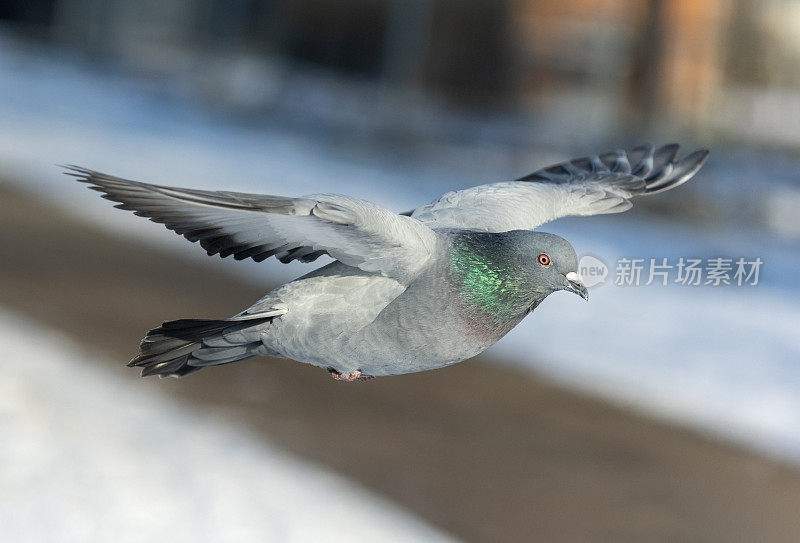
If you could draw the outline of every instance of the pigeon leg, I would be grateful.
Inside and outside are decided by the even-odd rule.
[[[356,370],[348,375],[344,375],[337,371],[332,368],[327,369],[335,380],[350,382],[357,380],[368,380],[372,376],[367,376],[361,377],[362,373],[360,370]]]

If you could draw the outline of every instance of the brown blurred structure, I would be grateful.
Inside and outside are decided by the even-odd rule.
[[[231,74],[216,74],[230,85],[241,79],[241,63],[229,62],[231,58],[248,58],[251,78],[280,78],[285,72],[251,66],[278,63],[292,70],[317,70],[378,88],[381,97],[438,97],[463,106],[528,112],[537,115],[573,117],[606,132],[648,130],[664,127],[696,131],[717,130],[734,137],[786,144],[800,139],[800,76],[795,68],[800,58],[800,6],[791,0],[524,0],[236,0],[143,0],[135,3],[118,0],[7,0],[0,9],[0,19],[17,23],[44,36],[86,52],[118,60],[143,73],[208,73],[210,62],[227,67]],[[270,107],[269,84],[245,87],[244,94],[266,94],[245,100],[252,107]],[[418,100],[405,100],[412,107]]]

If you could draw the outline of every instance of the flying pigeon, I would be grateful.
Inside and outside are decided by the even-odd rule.
[[[353,381],[441,368],[475,356],[499,340],[553,292],[564,290],[589,299],[578,272],[576,254],[570,243],[556,235],[534,231],[541,224],[561,217],[616,213],[628,210],[634,197],[654,194],[677,187],[692,177],[702,166],[709,152],[701,149],[679,160],[677,143],[655,149],[648,145],[563,162],[509,182],[494,183],[446,193],[436,201],[400,215],[378,205],[346,195],[324,194],[293,197],[176,188],[122,179],[76,166],[67,167],[69,173],[124,209],[157,222],[201,246],[211,255],[261,261],[273,256],[282,262],[312,262],[325,253],[335,261],[273,290],[244,311],[226,320],[184,319],[167,322],[148,332],[129,366],[142,367],[142,374],[180,377],[208,366],[227,364],[257,356],[285,357],[325,368],[336,380]]]

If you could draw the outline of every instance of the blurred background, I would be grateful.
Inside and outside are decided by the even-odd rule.
[[[0,5],[0,332],[5,350],[0,391],[0,535],[14,541],[184,541],[798,541],[800,535],[800,287],[795,277],[800,261],[800,8],[798,0],[399,0],[5,0]],[[687,186],[641,201],[624,215],[559,220],[543,227],[609,265],[611,275],[585,304],[574,296],[554,295],[505,339],[477,359],[447,369],[350,385],[334,382],[323,371],[289,361],[261,359],[198,373],[180,381],[141,379],[125,366],[144,331],[168,319],[234,315],[275,285],[310,270],[306,265],[251,264],[213,259],[168,231],[118,210],[62,175],[55,164],[76,164],[129,178],[177,186],[294,195],[322,192],[350,193],[401,212],[433,200],[446,190],[515,178],[570,157],[669,141],[712,150],[708,163]],[[763,261],[757,286],[613,285],[618,259],[741,258]]]

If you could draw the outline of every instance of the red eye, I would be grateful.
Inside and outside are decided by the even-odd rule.
[[[549,256],[546,254],[540,254],[538,257],[538,261],[541,265],[545,266],[549,265],[551,261]]]

